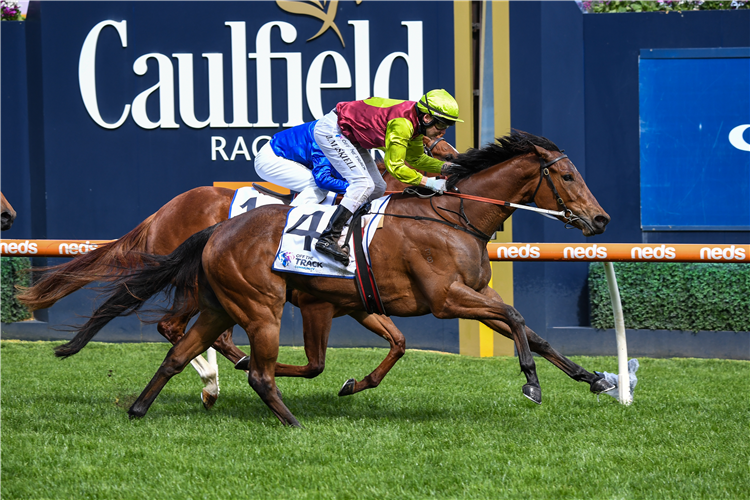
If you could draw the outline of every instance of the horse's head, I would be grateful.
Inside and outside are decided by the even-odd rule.
[[[581,175],[565,154],[556,151],[552,152],[535,145],[535,150],[540,162],[539,182],[533,200],[540,208],[566,212],[566,217],[556,216],[560,220],[580,229],[586,237],[603,233],[610,219],[588,188]]]
[[[1,230],[4,231],[10,229],[16,217],[16,212],[10,204],[6,199],[2,193],[0,193],[1,201],[1,206],[2,212],[0,217],[1,225]]]

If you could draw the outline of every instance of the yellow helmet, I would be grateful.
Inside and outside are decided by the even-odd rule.
[[[455,99],[445,89],[436,89],[428,92],[418,101],[417,108],[422,112],[450,122],[463,122],[459,117],[459,108]]]

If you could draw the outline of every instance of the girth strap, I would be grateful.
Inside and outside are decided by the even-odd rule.
[[[362,227],[362,217],[369,209],[369,205],[367,210],[357,210],[352,219],[349,232],[346,238],[352,237],[352,245],[356,263],[355,280],[360,297],[368,315],[373,313],[387,315],[383,304],[370,266],[367,261],[364,251],[364,241]]]

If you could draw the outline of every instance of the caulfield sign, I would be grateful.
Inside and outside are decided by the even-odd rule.
[[[121,96],[116,119],[104,119],[97,99],[108,90],[97,84],[96,61],[112,59],[112,37],[121,48],[128,48],[129,20],[103,20],[90,29],[81,47],[78,68],[78,80],[82,101],[91,120],[104,129],[119,129],[130,117],[140,129],[176,129],[185,126],[195,129],[210,128],[273,129],[298,125],[306,122],[303,101],[314,120],[322,117],[329,109],[323,103],[323,89],[354,89],[353,100],[374,95],[389,97],[392,67],[398,58],[408,67],[408,98],[417,100],[424,90],[423,21],[404,21],[400,23],[406,30],[405,50],[388,53],[379,62],[371,85],[370,20],[351,20],[347,22],[353,33],[353,70],[343,53],[332,50],[318,51],[315,55],[294,51],[273,50],[272,46],[293,44],[298,38],[298,29],[288,21],[275,20],[264,23],[253,35],[255,50],[248,53],[248,27],[246,21],[227,21],[211,30],[213,37],[226,39],[230,48],[229,53],[213,52],[185,53],[174,50],[168,39],[163,40],[164,51],[139,54],[132,63],[132,78],[151,77],[157,82],[134,96]],[[268,130],[248,144],[243,136],[238,136],[230,152],[225,137],[213,135],[205,146],[212,160],[233,161],[241,156],[250,161],[250,150],[256,155],[260,140],[267,138],[274,131]],[[305,4],[289,6],[297,2],[278,2],[283,10],[316,13],[315,8]],[[197,95],[194,85],[198,71],[204,72],[201,78],[207,80],[207,92]],[[281,109],[274,108],[274,92],[286,86],[285,101]],[[280,62],[286,75],[283,82],[275,81],[272,69],[275,60]],[[336,24],[325,16],[322,30],[330,28],[337,34],[344,50],[344,41]],[[196,100],[208,101],[208,112],[199,117],[196,111]],[[102,49],[99,42],[105,37],[110,38],[109,49]],[[231,74],[230,91],[225,93],[225,74]],[[254,81],[247,80],[250,69],[255,73]],[[282,123],[278,119],[279,114],[287,117]],[[149,105],[157,111],[149,113]],[[329,69],[324,79],[324,67]]]

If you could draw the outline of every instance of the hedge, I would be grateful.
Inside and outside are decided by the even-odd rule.
[[[15,285],[25,286],[29,286],[30,274],[24,271],[31,267],[29,258],[20,257],[2,257],[0,260],[1,274],[0,279],[0,320],[4,323],[11,323],[31,319],[32,315],[25,307],[16,300]]]
[[[655,329],[693,331],[750,331],[750,265],[739,263],[660,263],[614,263],[623,310],[625,327],[631,329]],[[589,265],[590,318],[592,327],[600,329],[614,329],[612,308],[603,263],[596,262]]]

